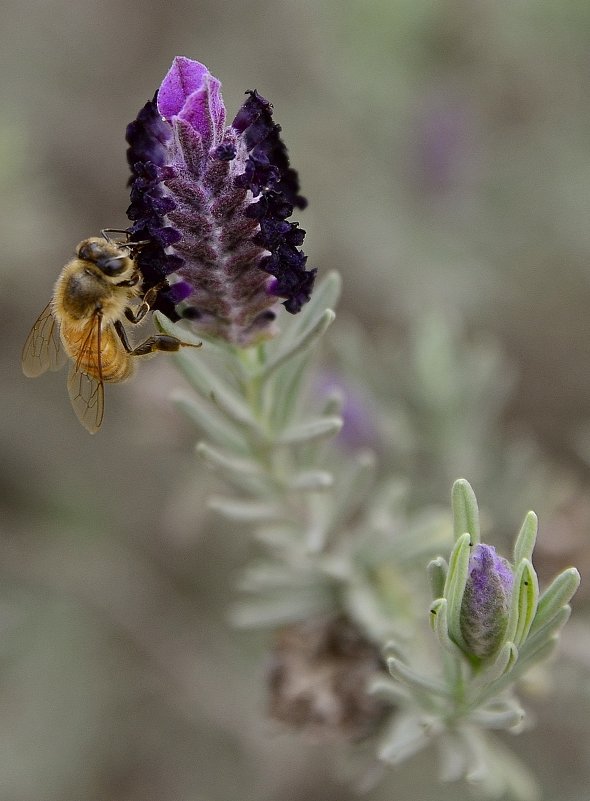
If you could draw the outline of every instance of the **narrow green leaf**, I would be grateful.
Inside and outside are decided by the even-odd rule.
[[[448,565],[445,559],[440,556],[428,563],[427,572],[433,599],[436,600],[443,596],[446,579],[448,572]]]
[[[330,472],[322,470],[309,470],[300,473],[295,476],[289,485],[293,490],[301,492],[324,491],[332,487],[334,483],[334,478]]]
[[[222,414],[232,422],[255,433],[257,437],[261,436],[262,432],[249,407],[238,391],[222,380],[218,376],[206,363],[204,359],[197,362],[192,355],[184,351],[174,354],[175,361],[191,385],[201,396],[207,402],[212,402]]]
[[[402,685],[389,678],[378,676],[370,682],[367,691],[369,694],[385,701],[388,701],[397,706],[406,704],[411,697],[406,688]]]
[[[361,504],[365,499],[374,481],[376,469],[376,458],[374,452],[367,450],[361,450],[351,456],[338,476],[338,482],[336,491],[338,498],[338,503],[334,505],[330,525],[334,528],[346,524],[359,508]]]
[[[557,635],[570,618],[571,614],[571,606],[567,605],[560,607],[556,614],[548,620],[542,626],[535,629],[534,632],[530,632],[528,637],[523,644],[520,650],[524,656],[538,648],[539,644]]]
[[[453,484],[452,495],[452,505],[454,521],[454,529],[455,539],[457,539],[467,532],[471,535],[471,541],[474,546],[480,542],[480,529],[478,505],[474,491],[468,481],[464,479],[459,479]]]
[[[392,677],[398,680],[420,695],[425,693],[442,697],[448,697],[448,690],[443,684],[423,675],[418,674],[404,663],[394,657],[388,657],[387,662],[388,668]]]
[[[447,602],[446,598],[438,598],[430,607],[430,616],[429,618],[431,626],[442,648],[455,657],[463,659],[464,655],[456,644],[450,638],[448,629],[447,606]]]
[[[521,560],[522,571],[517,571],[520,573],[519,586],[519,600],[518,623],[514,639],[516,646],[520,648],[520,645],[527,637],[537,610],[539,593],[538,581],[536,573],[532,565],[528,559]]]
[[[473,687],[486,687],[491,685],[512,669],[519,656],[518,648],[511,642],[509,641],[504,643],[493,662],[485,667],[484,671],[477,676],[473,683]]]
[[[526,559],[532,562],[532,556],[536,539],[538,527],[538,520],[537,516],[533,511],[529,511],[525,517],[514,547],[514,557],[513,561],[515,565],[519,565],[522,559]]]
[[[380,747],[378,755],[381,760],[393,765],[399,764],[429,745],[433,736],[438,733],[436,724],[433,720],[433,726],[426,725],[424,717],[413,713],[403,714],[394,717],[393,722],[383,738]]]
[[[548,622],[553,616],[559,612],[560,608],[569,603],[579,586],[580,582],[580,575],[576,568],[573,567],[565,570],[556,577],[548,588],[544,591],[539,600],[537,611],[530,630],[531,635]]]
[[[228,420],[220,415],[209,403],[194,397],[184,390],[174,390],[171,395],[173,402],[199,429],[203,433],[215,443],[238,453],[243,454],[248,451],[248,444],[240,429],[236,429]]]
[[[337,434],[342,427],[343,422],[342,419],[335,417],[329,417],[306,421],[295,425],[289,428],[280,436],[276,440],[276,445],[296,445],[329,438]]]
[[[335,313],[330,309],[326,309],[318,320],[311,327],[296,338],[290,341],[288,346],[277,354],[272,360],[267,363],[261,372],[261,378],[266,381],[274,372],[289,360],[298,354],[310,348],[325,332],[335,318]]]
[[[314,291],[310,300],[304,307],[301,313],[292,319],[292,326],[289,334],[296,337],[305,329],[314,325],[322,315],[326,309],[332,309],[336,308],[341,293],[342,285],[342,280],[339,274],[335,271],[331,271],[314,287]]]
[[[255,461],[237,456],[214,447],[204,442],[199,442],[196,446],[196,451],[211,467],[232,473],[244,474],[251,477],[261,478],[259,477],[267,478],[267,474]]]
[[[210,508],[222,514],[227,518],[231,520],[248,523],[256,523],[283,520],[284,514],[280,508],[276,507],[271,504],[257,501],[239,500],[221,496],[212,496],[208,504]]]
[[[473,713],[469,718],[475,723],[487,729],[504,730],[514,729],[522,724],[525,716],[525,712],[518,704],[513,701],[509,701],[495,707],[482,708]]]

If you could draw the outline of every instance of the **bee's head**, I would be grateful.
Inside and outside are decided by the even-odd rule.
[[[82,241],[77,248],[77,255],[79,259],[90,262],[95,265],[108,277],[118,277],[129,269],[129,253],[117,245],[100,238],[96,237]]]

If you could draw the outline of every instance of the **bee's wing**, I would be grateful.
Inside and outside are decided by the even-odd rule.
[[[88,324],[84,339],[76,360],[72,362],[68,375],[67,386],[70,399],[74,410],[79,420],[86,429],[92,434],[100,428],[104,413],[104,384],[102,379],[101,350],[101,314],[95,314]],[[89,374],[88,369],[95,375]]]
[[[22,353],[22,365],[23,373],[28,377],[36,377],[48,370],[56,370],[62,367],[68,358],[62,347],[59,330],[59,324],[52,312],[50,302],[45,308],[33,326],[24,345]]]

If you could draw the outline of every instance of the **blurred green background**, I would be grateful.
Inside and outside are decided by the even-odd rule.
[[[399,402],[412,425],[413,481],[424,500],[446,503],[451,480],[463,473],[500,519],[511,494],[510,524],[514,531],[530,505],[540,512],[545,545],[541,555],[553,567],[588,564],[590,421],[590,5],[578,0],[506,2],[502,0],[220,0],[209,2],[23,0],[4,4],[0,16],[0,182],[2,358],[0,577],[0,800],[5,801],[280,801],[353,799],[355,788],[339,767],[339,747],[312,744],[264,719],[265,635],[232,631],[225,621],[236,573],[249,552],[245,536],[205,511],[205,497],[215,482],[193,458],[194,434],[166,399],[180,380],[166,358],[155,359],[128,385],[108,388],[106,423],[93,439],[78,425],[67,400],[64,372],[29,381],[20,374],[20,348],[75,243],[101,229],[126,225],[125,126],[157,87],[176,53],[199,59],[222,81],[230,120],[246,89],[255,88],[271,100],[310,205],[301,217],[310,264],[344,274],[343,329],[334,328],[332,350],[343,349],[338,333],[358,324],[366,333],[364,360],[392,358],[392,408]],[[538,728],[510,742],[536,771],[552,801],[586,798],[590,775],[590,649],[582,590],[572,631],[564,641],[558,684],[548,696],[532,702]],[[499,354],[494,383],[474,397],[474,418],[500,395],[486,438],[475,444],[457,420],[452,455],[440,446],[427,386],[418,405],[411,377],[425,336],[430,347],[446,334],[461,352],[440,378],[454,386],[470,345],[483,339]],[[370,799],[454,799],[468,797],[465,787],[438,788],[428,754],[390,774],[370,792]],[[510,449],[515,440],[527,454],[508,481],[487,447]]]

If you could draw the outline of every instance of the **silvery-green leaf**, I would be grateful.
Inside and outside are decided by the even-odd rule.
[[[294,476],[290,483],[290,487],[295,491],[304,492],[317,491],[321,492],[334,486],[334,476],[326,470],[309,470],[303,471]]]
[[[212,496],[208,504],[210,508],[222,514],[228,519],[248,523],[258,523],[284,519],[284,513],[281,509],[271,503],[266,503],[262,501],[251,501],[219,496]]]
[[[338,483],[337,487],[338,503],[333,507],[331,522],[331,526],[335,528],[346,523],[357,510],[362,502],[366,497],[374,479],[376,468],[376,461],[374,453],[368,450],[362,450],[351,456],[338,476]]]
[[[521,652],[526,655],[530,651],[534,650],[544,641],[556,635],[568,621],[571,614],[571,608],[568,604],[560,608],[557,613],[545,622],[543,626],[536,628],[534,632],[531,632],[521,647]]]
[[[565,570],[557,576],[546,590],[542,594],[539,600],[537,611],[530,630],[530,635],[534,634],[540,627],[544,625],[555,615],[559,612],[560,608],[569,603],[579,586],[580,582],[580,575],[576,568],[573,567]]]
[[[528,559],[523,559],[521,563],[522,567],[522,573],[518,568],[515,585],[518,587],[519,597],[519,605],[518,624],[514,639],[515,644],[518,648],[527,637],[537,609],[539,593],[538,581],[536,573]]]
[[[434,734],[438,733],[436,724],[430,725],[421,715],[411,713],[407,714],[402,713],[395,716],[392,724],[383,737],[378,754],[380,759],[393,765],[397,765],[417,753],[429,744]]]
[[[228,448],[241,455],[248,451],[247,439],[243,435],[243,431],[234,427],[227,419],[223,417],[208,403],[194,397],[184,390],[175,390],[172,394],[172,400],[202,432],[217,444]]]
[[[388,668],[392,676],[403,683],[413,691],[421,694],[425,693],[442,697],[447,697],[449,691],[443,683],[418,673],[401,661],[393,657],[388,657],[387,662]]]
[[[430,562],[427,568],[428,577],[430,584],[432,597],[435,600],[442,597],[444,592],[444,588],[448,571],[448,565],[445,559],[440,556]]]
[[[261,373],[261,379],[268,380],[277,369],[298,354],[309,349],[320,338],[335,319],[335,313],[330,309],[325,309],[321,316],[307,329],[301,332],[296,338],[289,340],[289,344],[276,354],[264,367]]]
[[[451,639],[461,647],[466,649],[466,645],[461,631],[460,620],[461,609],[468,573],[472,536],[468,531],[458,538],[451,554],[445,586],[444,595],[448,602],[448,629]]]
[[[290,321],[292,326],[289,332],[290,336],[295,337],[299,336],[302,331],[314,325],[319,320],[326,309],[332,309],[336,308],[341,293],[342,285],[342,280],[339,274],[334,271],[330,271],[316,286],[310,300],[303,309],[301,313],[295,317]]]
[[[513,699],[500,702],[492,703],[475,711],[470,717],[470,721],[488,729],[507,730],[520,726],[525,716],[524,710]]]
[[[519,565],[522,559],[526,559],[532,561],[533,550],[535,545],[538,527],[538,520],[537,516],[533,511],[529,511],[526,515],[515,544],[514,551],[514,565]]]
[[[519,646],[528,632],[536,612],[538,600],[538,580],[530,562],[526,559],[522,559],[516,567],[509,615],[504,638]]]
[[[406,688],[402,685],[384,676],[379,676],[371,680],[367,690],[369,694],[390,702],[394,705],[405,705],[409,701],[410,696]]]
[[[452,495],[452,505],[454,521],[454,527],[455,539],[457,539],[467,532],[470,534],[472,546],[480,543],[480,529],[478,505],[474,491],[468,481],[464,479],[459,479],[453,484]]]
[[[296,424],[287,429],[278,437],[276,441],[278,445],[297,445],[332,437],[339,432],[342,426],[342,419],[335,417],[330,418],[322,418],[311,420]]]
[[[233,625],[244,628],[255,627],[267,628],[319,616],[334,610],[331,596],[321,589],[313,592],[277,593],[255,601],[241,601],[232,611],[230,617]]]
[[[448,606],[447,598],[439,598],[430,606],[430,623],[442,648],[456,658],[462,658],[463,656],[461,651],[456,644],[450,639],[448,631],[448,620],[447,616]]]
[[[487,665],[483,671],[476,678],[473,683],[473,688],[491,685],[512,669],[519,656],[519,651],[513,642],[507,641],[503,645],[495,657],[493,662]]]

